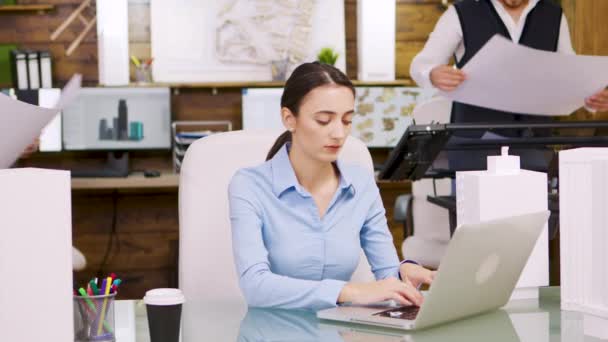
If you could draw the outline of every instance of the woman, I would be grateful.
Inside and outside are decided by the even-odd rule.
[[[405,305],[421,305],[422,297],[415,287],[422,283],[431,283],[434,273],[408,261],[400,264],[387,225],[384,208],[373,175],[360,166],[344,164],[338,159],[339,153],[350,131],[354,108],[355,90],[349,79],[339,70],[326,64],[306,63],[296,68],[286,83],[281,100],[281,116],[287,131],[280,136],[268,154],[267,161],[259,166],[239,170],[232,179],[229,188],[230,214],[232,227],[233,251],[241,288],[249,305],[261,307],[320,309],[331,307],[341,303],[367,304],[391,299]],[[348,282],[358,264],[361,246],[364,249],[377,281],[366,283]]]

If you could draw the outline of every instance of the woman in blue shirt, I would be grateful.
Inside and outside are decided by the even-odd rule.
[[[235,261],[241,289],[249,305],[261,307],[323,309],[345,302],[365,304],[392,299],[405,305],[413,304],[420,305],[422,297],[415,287],[422,283],[431,284],[434,274],[412,262],[399,262],[386,221],[384,208],[373,174],[359,166],[342,163],[337,157],[350,132],[354,109],[355,89],[347,76],[332,66],[316,63],[303,64],[296,68],[286,83],[281,99],[281,116],[287,131],[280,136],[270,151],[266,162],[258,166],[239,170],[232,178],[229,188],[230,213]],[[361,247],[365,252],[377,280],[369,283],[348,282],[358,264]]]

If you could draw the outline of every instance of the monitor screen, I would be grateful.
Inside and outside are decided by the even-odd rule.
[[[170,88],[82,88],[78,98],[63,111],[63,142],[65,150],[127,150],[150,149],[167,149],[171,148],[170,129]]]

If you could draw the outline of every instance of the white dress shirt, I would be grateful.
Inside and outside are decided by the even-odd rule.
[[[456,55],[458,61],[464,56],[465,50],[462,30],[456,9],[451,5],[440,18],[421,52],[413,59],[410,69],[410,75],[421,88],[433,87],[430,78],[430,71],[437,66],[448,64],[452,56]],[[491,0],[497,12],[508,31],[513,41],[518,43],[520,39],[528,13],[538,4],[539,0],[530,0],[516,23],[499,0]],[[568,54],[575,54],[572,46],[568,24],[564,14],[562,16],[558,41],[557,52]]]

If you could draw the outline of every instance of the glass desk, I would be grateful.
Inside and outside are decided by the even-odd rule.
[[[319,321],[313,312],[301,311],[248,308],[241,302],[220,302],[195,305],[188,303],[184,306],[182,321],[182,342],[205,341],[372,341],[387,342],[398,341],[428,342],[433,341],[489,341],[493,342],[514,341],[530,341],[534,342],[555,341],[602,341],[601,337],[608,340],[608,321],[574,312],[561,312],[559,304],[559,287],[541,288],[539,300],[528,300],[512,301],[502,309],[494,312],[420,331],[410,332],[356,325]],[[149,342],[145,307],[142,301],[135,301],[136,342]]]

